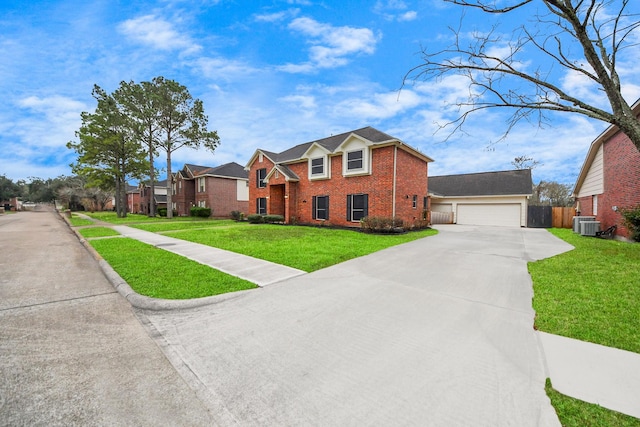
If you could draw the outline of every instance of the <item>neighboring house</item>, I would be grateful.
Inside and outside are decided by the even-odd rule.
[[[230,217],[231,211],[238,211],[247,214],[249,209],[248,173],[241,165],[232,162],[216,167],[202,166],[187,164],[175,175],[172,198],[173,210],[180,216],[190,216],[191,207],[195,206],[211,208],[213,217]]]
[[[148,215],[150,211],[151,202],[153,201],[155,208],[155,213],[157,214],[159,208],[166,208],[167,200],[167,180],[165,180],[154,182],[154,195],[152,198],[150,183],[143,182],[139,183],[140,211],[141,214]]]
[[[267,214],[282,215],[287,223],[318,224],[326,223],[342,226],[359,226],[360,219],[367,216],[400,218],[408,223],[428,217],[427,176],[429,163],[432,159],[396,138],[370,127],[360,129],[298,145],[279,153],[258,149],[244,168],[249,172],[249,212],[253,214]]]
[[[127,212],[134,213],[138,214],[141,213],[141,206],[140,191],[139,187],[127,185],[127,193],[126,191],[127,199]]]
[[[630,237],[628,230],[623,226],[619,208],[634,208],[640,205],[640,152],[627,136],[614,126],[610,126],[592,142],[580,172],[573,191],[573,196],[577,199],[576,210],[581,216],[595,216],[600,223],[601,231],[617,224],[616,234],[626,238]],[[640,114],[640,101],[633,106],[635,114]]]
[[[435,223],[436,218],[449,218],[445,222],[474,225],[514,226],[523,227],[527,226],[527,213],[528,201],[533,192],[533,186],[530,169],[516,170],[429,177],[429,190],[431,201],[432,216]]]

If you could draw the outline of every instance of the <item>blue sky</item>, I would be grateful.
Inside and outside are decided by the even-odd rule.
[[[505,128],[506,112],[496,111],[476,115],[466,126],[467,134],[458,134],[446,141],[447,132],[437,132],[437,124],[455,118],[447,102],[466,92],[467,84],[457,77],[437,82],[416,82],[401,88],[404,74],[420,63],[420,48],[440,49],[451,42],[448,26],[458,26],[462,10],[439,0],[382,0],[378,1],[308,0],[235,1],[219,0],[116,1],[41,0],[9,1],[0,4],[0,91],[3,100],[0,110],[0,174],[12,179],[47,178],[72,174],[69,165],[77,156],[65,147],[80,125],[80,112],[96,109],[91,93],[94,83],[111,92],[124,80],[144,81],[160,75],[184,84],[195,98],[202,98],[211,128],[218,131],[222,143],[214,153],[184,149],[173,154],[174,171],[185,163],[214,166],[232,161],[245,165],[257,147],[276,152],[301,143],[371,125],[404,141],[436,160],[430,166],[430,176],[512,169],[512,160],[525,154],[544,164],[534,169],[534,181],[551,180],[573,184],[591,142],[607,125],[578,116],[558,115],[544,128],[528,124],[519,125],[506,140],[493,145]],[[632,103],[640,96],[640,78],[633,67],[623,71],[625,97]],[[561,76],[563,85],[603,102],[596,91],[569,75]],[[493,22],[470,13],[464,17],[464,31],[486,31]],[[498,28],[507,31],[517,23],[506,21]],[[627,53],[637,64],[638,48]],[[530,64],[544,60],[531,52]]]

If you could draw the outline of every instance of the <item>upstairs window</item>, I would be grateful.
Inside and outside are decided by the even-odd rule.
[[[266,168],[261,168],[256,171],[257,187],[260,188],[265,188],[266,186],[266,182],[265,184],[264,180],[266,177],[266,172],[267,172]]]
[[[311,174],[314,175],[324,175],[324,159],[325,158],[322,157],[318,158],[311,159]]]
[[[347,152],[347,171],[363,170],[363,164],[364,150],[357,150],[355,151]]]
[[[417,207],[417,201],[418,197],[417,195],[413,195],[412,204],[413,209],[416,209]]]
[[[205,192],[205,179],[204,177],[200,177],[199,179],[198,177],[198,192],[202,193]]]

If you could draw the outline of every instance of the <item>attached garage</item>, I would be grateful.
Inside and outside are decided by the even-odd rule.
[[[496,226],[510,226],[519,227],[521,224],[521,204],[505,204],[497,203],[495,204],[457,204],[457,224]]]
[[[531,178],[531,170],[522,170],[428,177],[429,194],[431,198],[432,223],[453,223],[469,225],[524,227],[527,223],[527,211],[528,201],[532,194],[533,184]]]

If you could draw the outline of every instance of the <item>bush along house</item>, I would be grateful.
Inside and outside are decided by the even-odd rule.
[[[245,167],[249,174],[249,214],[281,215],[286,223],[359,227],[361,218],[392,218],[401,219],[406,227],[429,224],[427,182],[428,164],[432,159],[396,138],[370,127],[360,129],[297,145],[279,153],[257,149]]]

